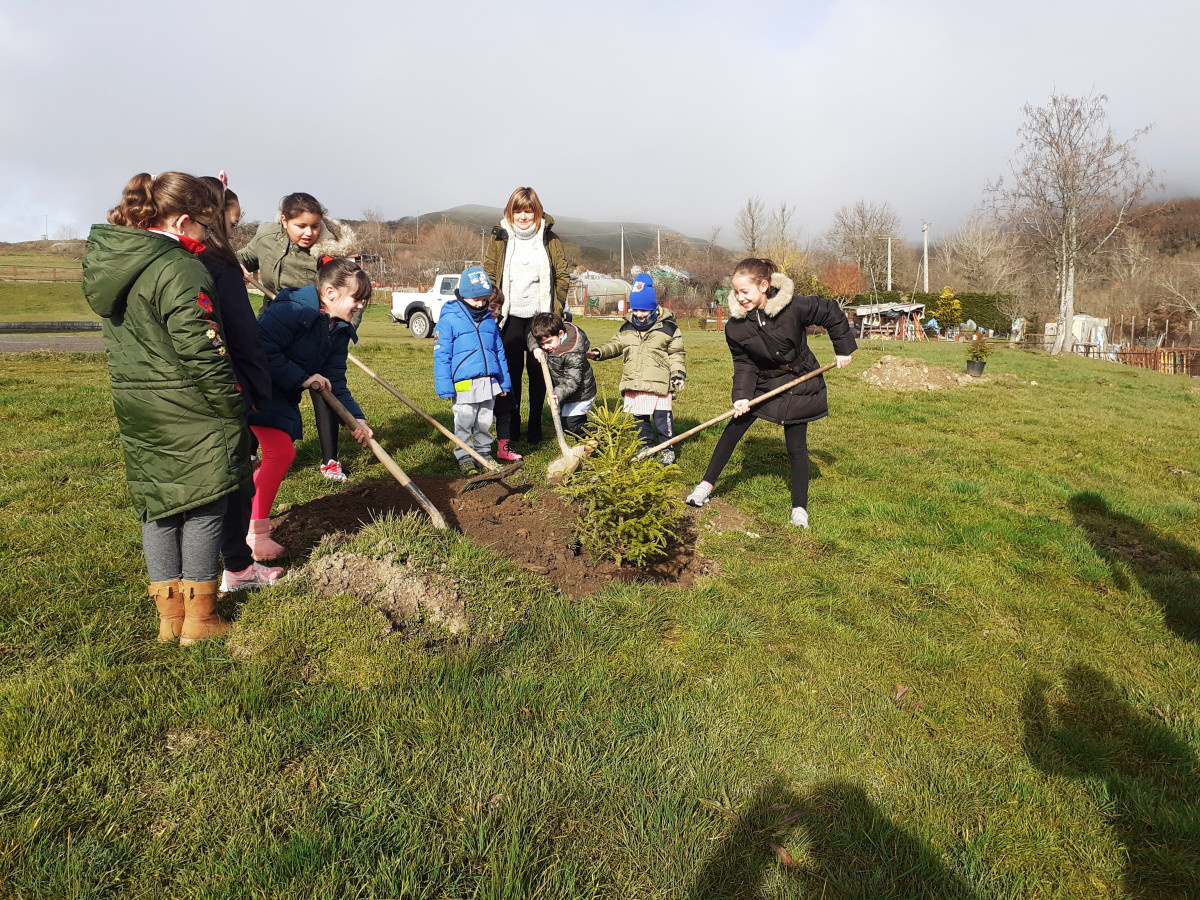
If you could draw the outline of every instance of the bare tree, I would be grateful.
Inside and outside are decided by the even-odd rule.
[[[761,198],[757,195],[748,199],[744,207],[739,210],[735,218],[735,229],[747,252],[752,256],[758,253],[766,239],[767,218],[764,204]]]
[[[1172,308],[1182,310],[1186,315],[1200,320],[1200,264],[1181,262],[1177,262],[1159,277],[1158,284],[1162,291],[1163,305]]]
[[[479,245],[477,233],[466,227],[451,222],[448,217],[443,217],[439,223],[428,230],[423,229],[420,243],[418,247],[420,254],[427,262],[430,267],[445,271],[461,271],[462,267],[478,255]]]
[[[62,224],[57,227],[52,237],[56,241],[72,241],[79,240],[79,235],[78,231],[73,225],[67,224]]]
[[[1153,183],[1154,171],[1143,169],[1134,152],[1134,144],[1149,128],[1140,129],[1124,141],[1117,141],[1107,123],[1106,96],[1073,97],[1055,93],[1045,107],[1024,106],[1025,121],[1018,131],[1019,149],[1010,164],[1011,180],[1006,184],[1002,178],[988,186],[995,210],[1007,218],[1034,256],[1053,271],[1058,327],[1052,355],[1070,348],[1069,338],[1073,325],[1076,283],[1082,265],[1107,246],[1129,225],[1134,209]]]
[[[1013,234],[1005,231],[1000,221],[990,217],[973,216],[957,231],[941,242],[934,252],[946,276],[954,279],[958,290],[967,289],[994,292],[1015,290],[1024,267],[1024,259],[1019,243]]]
[[[887,203],[876,205],[860,200],[852,206],[842,206],[835,212],[833,223],[826,235],[828,246],[840,257],[854,262],[871,288],[882,289],[887,283],[888,238],[899,243],[900,219]]]

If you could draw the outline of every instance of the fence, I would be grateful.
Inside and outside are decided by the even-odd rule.
[[[57,282],[78,283],[82,281],[82,268],[70,266],[49,267],[43,266],[34,266],[6,265],[0,267],[0,281]]]
[[[1117,355],[1120,362],[1131,366],[1153,370],[1168,374],[1185,374],[1195,377],[1200,377],[1200,348],[1134,348],[1118,351]]]

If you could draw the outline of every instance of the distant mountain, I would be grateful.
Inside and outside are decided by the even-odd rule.
[[[1170,255],[1192,252],[1200,247],[1200,198],[1183,198],[1168,201],[1154,208],[1144,217],[1136,221],[1135,227],[1142,237],[1162,252]]]
[[[620,230],[623,225],[625,232],[626,251],[640,252],[653,248],[656,243],[658,228],[667,233],[676,231],[665,226],[632,222],[594,222],[586,219],[556,216],[551,210],[551,215],[555,220],[555,230],[563,240],[589,250],[615,254],[620,254]],[[451,222],[476,230],[481,228],[489,230],[501,220],[503,208],[474,205],[462,205],[450,209],[420,214],[421,225],[439,223],[444,216]],[[416,216],[387,222],[393,226],[413,226]],[[697,246],[702,246],[707,242],[694,238],[686,238]]]

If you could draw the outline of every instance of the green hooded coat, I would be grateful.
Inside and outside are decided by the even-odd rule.
[[[225,347],[213,301],[213,284],[206,269],[181,242],[161,233],[110,225],[94,225],[91,231],[83,261],[83,290],[90,307],[101,316],[116,413],[134,507],[143,522],[160,519],[211,503],[249,483],[247,430],[242,417],[244,406]]]
[[[237,253],[238,261],[250,272],[258,272],[261,284],[274,294],[287,287],[300,288],[317,283],[318,261],[309,251],[291,242],[281,222],[268,222],[260,225],[250,243]],[[264,308],[269,305],[269,301],[264,301]]]

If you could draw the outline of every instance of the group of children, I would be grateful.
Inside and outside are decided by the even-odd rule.
[[[225,633],[229,625],[216,613],[217,592],[273,584],[284,570],[263,564],[285,553],[271,537],[270,507],[295,454],[292,442],[301,437],[300,397],[305,389],[313,390],[326,477],[345,481],[336,452],[339,424],[314,393],[330,392],[359,419],[352,436],[364,445],[372,435],[347,387],[345,373],[349,341],[356,340],[355,320],[372,294],[370,279],[352,260],[319,258],[314,253],[325,210],[308,194],[291,194],[281,202],[279,221],[264,224],[244,251],[234,253],[230,235],[240,216],[238,199],[224,180],[170,172],[136,175],[125,187],[121,202],[108,213],[109,224],[92,226],[83,263],[84,297],[101,318],[132,504],[141,519],[150,595],[159,611],[159,640],[188,644]],[[270,294],[257,321],[244,284],[257,271]],[[251,432],[261,452],[261,465],[251,466]]]
[[[547,365],[564,432],[582,436],[598,391],[590,362],[622,356],[624,364],[620,386],[626,410],[635,417],[643,442],[652,443],[656,432],[663,441],[673,436],[672,396],[684,387],[685,357],[682,334],[670,311],[659,306],[650,275],[638,275],[633,285],[630,315],[610,341],[593,349],[584,330],[551,311],[532,315],[527,334],[527,349]],[[434,377],[437,396],[452,400],[455,435],[486,460],[491,460],[495,398],[506,396],[513,386],[498,320],[505,303],[502,292],[481,268],[470,268],[461,275],[455,301],[443,306],[434,336]],[[479,473],[472,455],[460,447],[454,453],[464,474]],[[668,448],[659,454],[662,464],[673,464],[676,454]]]
[[[347,480],[336,453],[340,422],[317,393],[335,396],[358,420],[351,436],[365,446],[373,435],[345,381],[348,351],[373,288],[367,274],[351,260],[317,256],[326,210],[309,194],[290,194],[281,201],[279,219],[261,226],[248,246],[235,254],[230,239],[241,209],[226,180],[169,172],[132,178],[106,224],[93,226],[84,259],[84,296],[101,317],[129,486],[139,516],[152,597],[159,612],[159,640],[186,644],[225,633],[229,625],[215,611],[217,592],[273,584],[284,570],[265,565],[286,552],[271,536],[270,510],[303,432],[299,403],[305,390],[312,392],[325,478]],[[673,398],[686,384],[683,335],[670,310],[659,305],[651,276],[639,274],[633,282],[627,318],[609,341],[592,348],[584,330],[544,307],[519,323],[525,336],[519,347],[501,335],[508,306],[501,290],[481,267],[463,272],[454,301],[443,306],[434,336],[434,379],[437,396],[452,400],[455,436],[490,461],[496,402],[518,388],[508,356],[527,352],[548,368],[564,431],[581,437],[598,391],[590,362],[623,357],[620,391],[646,445],[674,437]],[[822,378],[789,388],[785,382],[818,367],[804,336],[809,324],[826,327],[835,346],[837,366],[848,365],[855,345],[846,317],[828,300],[792,297],[792,284],[770,260],[747,259],[734,271],[726,337],[734,362],[734,416],[688,503],[700,507],[753,417],[746,415],[761,395],[783,384],[785,392],[758,407],[753,416],[783,425],[792,467],[793,524],[807,528],[807,423],[828,414]],[[531,189],[518,189],[507,213],[519,226],[541,207]],[[244,284],[257,274],[267,292],[257,322]],[[472,455],[460,448],[454,452],[464,473],[477,473]],[[501,436],[499,458],[520,459]],[[676,453],[664,448],[658,460],[670,466]],[[252,466],[252,440],[262,459]]]

